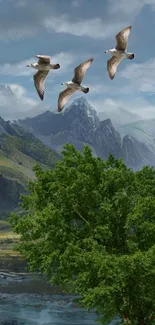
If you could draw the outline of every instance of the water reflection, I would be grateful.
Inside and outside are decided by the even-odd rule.
[[[94,325],[95,323],[96,315],[93,313],[89,313],[83,309],[79,309],[76,305],[72,303],[73,296],[69,295],[59,295],[25,294],[7,294],[9,293],[0,295],[0,320],[15,320],[19,322],[19,324],[26,325]]]

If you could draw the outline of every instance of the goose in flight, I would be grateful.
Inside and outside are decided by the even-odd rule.
[[[50,61],[51,57],[50,56],[42,55],[35,55],[37,56],[34,56],[38,58],[38,62],[26,65],[28,66],[26,67],[31,67],[38,70],[36,74],[35,73],[33,77],[34,79],[34,84],[38,94],[41,100],[45,99],[44,98],[45,86],[45,80],[50,70],[55,69],[59,69],[61,65],[57,64],[51,64]]]
[[[108,50],[105,51],[105,53],[109,53],[113,56],[107,61],[107,69],[111,80],[114,79],[115,75],[117,71],[117,68],[122,59],[126,58],[131,60],[134,59],[135,55],[136,54],[127,52],[128,38],[131,31],[132,26],[129,26],[119,32],[116,36],[116,44],[115,48]]]
[[[86,61],[82,63],[74,69],[74,76],[72,80],[73,81],[70,81],[62,83],[62,85],[68,86],[67,87],[64,91],[60,92],[58,100],[58,110],[59,112],[62,111],[62,110],[72,94],[78,90],[82,91],[84,93],[88,93],[89,91],[89,87],[86,87],[82,85],[81,84],[85,75],[86,71],[90,66],[93,61],[93,58],[91,58]]]

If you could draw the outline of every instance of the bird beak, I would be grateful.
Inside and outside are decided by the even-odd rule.
[[[104,53],[107,53],[107,51],[104,51]]]

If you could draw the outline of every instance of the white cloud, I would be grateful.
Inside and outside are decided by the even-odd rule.
[[[142,63],[134,63],[130,65],[128,65],[125,69],[120,72],[120,77],[126,79],[126,84],[123,89],[124,93],[132,93],[136,92],[149,93],[155,93],[155,77],[154,79],[155,73],[155,58],[149,60]]]
[[[68,33],[77,36],[87,36],[96,39],[106,39],[109,37],[113,36],[118,31],[124,27],[124,22],[112,22],[111,20],[110,24],[104,23],[102,19],[98,17],[95,18],[75,21],[71,21],[70,17],[66,14],[49,18],[44,20],[44,26],[49,30],[53,30],[57,33]]]
[[[30,67],[26,67],[26,65],[37,61],[37,58],[33,57],[32,58],[22,61],[18,63],[11,64],[9,63],[5,63],[4,65],[0,65],[0,74],[3,75],[10,75],[15,77],[18,76],[29,76],[35,73],[37,71]],[[61,52],[52,56],[51,61],[54,65],[54,63],[59,63],[61,68],[59,70],[53,71],[55,70],[51,71],[54,73],[58,73],[60,70],[61,73],[66,71],[70,65],[75,62],[77,58],[76,57],[74,54],[65,52]]]
[[[28,76],[32,74],[30,73],[34,71],[33,70],[25,66],[29,63],[34,61],[34,58],[30,58],[32,59],[22,61],[18,63],[11,64],[9,63],[5,63],[4,65],[0,65],[0,74],[3,75],[22,76]]]
[[[39,100],[37,101],[32,98],[28,96],[26,89],[21,86],[17,84],[12,84],[8,85],[0,85],[0,110],[1,114],[0,115],[6,120],[10,120],[27,117],[28,116],[34,116],[38,114],[43,111],[43,107],[42,104],[40,104]]]
[[[103,100],[99,99],[100,100],[89,100],[90,104],[96,109],[102,118],[103,119],[110,118],[115,125],[117,126],[128,123],[137,121],[138,120],[155,118],[155,106],[151,104],[146,100],[140,97],[132,98],[132,99],[128,97],[126,99],[122,100],[114,100],[109,97]]]
[[[16,0],[16,1],[15,7],[19,8],[17,7],[22,8],[27,6],[27,0],[21,0],[23,1],[20,0]]]
[[[45,28],[45,31],[51,29],[58,33],[67,33],[79,36],[88,36],[95,39],[99,38],[101,39],[105,39],[112,36],[127,24],[132,23],[136,15],[142,10],[144,6],[149,5],[154,11],[155,7],[155,0],[107,0],[105,4],[103,5],[101,0],[101,12],[104,8],[104,18],[96,17],[89,19],[81,19],[78,16],[76,22],[74,17],[69,13],[69,8],[65,10],[70,14],[61,15],[56,3],[60,1],[49,1],[33,0],[34,2],[33,7],[30,0],[16,0],[14,4],[13,0],[9,2],[9,14],[4,18],[3,9],[0,15],[0,40],[6,41],[10,40],[23,39],[27,37],[33,37]],[[70,1],[73,12],[73,7],[77,8],[77,7],[81,6],[81,10],[86,10],[85,1],[79,0],[74,0]],[[107,3],[108,5],[108,11],[107,8]]]
[[[60,65],[60,69],[58,70],[60,73],[65,72],[68,68],[70,66],[77,60],[77,56],[75,54],[64,52],[62,52],[57,54],[53,56],[52,57],[52,62],[55,63],[59,63]]]
[[[114,14],[118,12],[120,13],[122,12],[128,15],[136,16],[142,9],[145,5],[150,5],[154,11],[155,7],[155,0],[132,0],[128,1],[124,0],[109,0],[109,12]]]
[[[82,0],[73,0],[71,4],[73,7],[80,7],[82,3]]]
[[[7,41],[14,40],[21,40],[26,38],[35,36],[37,34],[38,30],[38,28],[34,26],[33,27],[29,27],[28,24],[20,26],[7,28],[4,31],[4,28],[1,28],[1,22],[0,25],[0,40],[7,42]]]

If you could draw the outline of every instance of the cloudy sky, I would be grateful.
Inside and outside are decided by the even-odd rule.
[[[63,90],[62,82],[72,79],[74,68],[82,62],[93,56],[94,61],[85,76],[84,84],[90,86],[90,92],[85,96],[92,105],[100,112],[105,112],[106,116],[123,111],[122,117],[120,112],[120,121],[124,115],[124,109],[128,114],[130,123],[130,112],[133,119],[142,119],[155,118],[155,43],[154,39],[155,21],[155,0],[40,0],[0,0],[0,85],[10,85],[17,98],[17,106],[8,92],[0,89],[0,115],[6,119],[15,119],[37,114],[48,109],[57,110],[57,101],[59,92]],[[114,80],[110,80],[107,73],[107,60],[110,55],[104,54],[105,50],[111,48],[115,45],[115,36],[120,30],[128,25],[132,25],[132,30],[129,39],[128,50],[136,54],[135,60],[122,60]],[[49,74],[46,81],[46,88],[44,101],[42,103],[36,92],[33,83],[33,74],[35,70],[26,67],[26,64],[35,62],[35,54],[44,54],[52,56],[52,62],[61,64],[61,68]],[[76,93],[69,102],[82,94]]]

